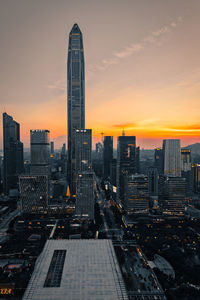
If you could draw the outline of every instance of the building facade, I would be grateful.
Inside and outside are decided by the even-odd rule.
[[[181,155],[180,140],[178,139],[166,139],[168,140],[163,140],[163,145],[164,163],[164,173],[165,175],[176,176],[181,176]]]
[[[75,194],[75,190],[76,188],[73,184],[74,180],[73,179],[75,175],[74,173],[75,167],[75,129],[85,129],[85,79],[84,60],[83,39],[81,31],[78,25],[75,23],[69,35],[68,55],[67,68],[67,96],[68,118],[68,179],[70,187],[72,194]]]
[[[49,130],[30,130],[30,142],[31,156],[31,160],[30,173],[36,175],[49,175],[50,149],[49,134]]]
[[[136,137],[134,136],[123,136],[118,136],[117,153],[117,202],[121,202],[123,205],[124,199],[124,181],[126,176],[129,175],[135,174],[137,170],[136,161]]]
[[[185,178],[170,176],[166,176],[163,187],[163,192],[161,204],[163,212],[163,213],[171,215],[183,215],[185,210],[185,206],[186,188],[186,180]]]
[[[92,130],[90,129],[78,129],[76,130],[75,131],[75,171],[77,175],[80,170],[81,172],[84,171],[91,170],[92,168]]]
[[[20,176],[19,178],[20,196],[21,212],[24,213],[44,213],[45,210],[47,210],[48,202],[48,188],[49,190],[48,181],[48,176],[46,175],[28,175],[26,176]]]
[[[18,176],[23,173],[24,169],[23,145],[23,144],[20,140],[20,124],[13,120],[13,118],[6,113],[3,113],[3,150],[4,154],[3,167],[3,189],[5,194],[9,194],[9,190],[18,188]]]
[[[94,220],[94,172],[88,171],[78,172],[77,186],[76,199],[76,215],[83,217],[87,217]]]
[[[181,149],[181,171],[188,172],[186,171],[191,171],[191,150],[189,149]]]
[[[103,157],[104,173],[104,177],[106,178],[110,177],[110,168],[113,157],[113,137],[111,136],[104,136],[104,140],[103,153]]]
[[[148,181],[148,177],[142,174],[139,174],[135,175],[131,175],[126,177],[125,182],[125,211],[129,216],[129,214],[138,213],[148,213],[149,209],[149,200]]]

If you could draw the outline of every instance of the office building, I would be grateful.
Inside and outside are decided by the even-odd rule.
[[[104,178],[106,178],[110,177],[110,167],[113,157],[113,137],[111,136],[104,136],[104,141],[103,152],[103,156],[104,172]]]
[[[163,192],[161,204],[163,212],[163,213],[173,215],[183,215],[185,210],[185,206],[186,186],[186,179],[184,178],[172,176],[166,176],[164,183],[163,190]]]
[[[134,136],[127,136],[123,135],[118,137],[117,154],[117,202],[121,202],[123,205],[124,199],[124,179],[127,175],[131,175],[136,173],[137,172],[136,159],[136,137]]]
[[[103,152],[103,148],[102,143],[98,142],[97,144],[96,142],[96,157],[102,158]]]
[[[50,143],[50,154],[53,155],[54,155],[54,142],[52,140]]]
[[[85,81],[84,60],[83,39],[81,31],[78,25],[75,23],[69,35],[68,55],[67,68],[67,96],[68,118],[68,179],[70,187],[72,194],[75,194],[75,189],[77,188],[73,185],[73,181],[75,166],[75,129],[85,129]]]
[[[49,175],[49,165],[50,151],[49,134],[49,130],[30,130],[30,140],[31,158],[31,162],[30,173],[33,175]]]
[[[126,176],[125,181],[125,206],[124,204],[125,211],[129,216],[129,214],[138,213],[148,213],[149,209],[149,200],[148,181],[148,177],[142,174],[138,174],[136,175],[132,175]]]
[[[78,172],[77,184],[76,199],[76,215],[84,217],[87,217],[94,220],[94,172],[88,171]]]
[[[81,300],[85,299],[90,300],[129,300],[127,294],[112,242],[111,240],[48,240],[36,263],[33,273],[23,297],[23,300],[65,300]]]
[[[93,169],[92,168],[92,130],[90,129],[77,129],[75,132],[75,172],[77,175],[79,171],[84,171]]]
[[[48,203],[48,176],[46,175],[25,175],[19,177],[20,198],[21,210],[22,213],[45,213],[43,212],[47,209]]]
[[[158,169],[155,167],[149,167],[148,170],[148,178],[149,192],[149,196],[152,197],[158,197]]]
[[[191,150],[189,149],[181,149],[181,171],[185,172],[190,171],[191,171]]]
[[[136,173],[140,173],[140,147],[136,147]]]
[[[198,164],[194,164],[196,165],[192,165],[192,191],[195,193],[200,193],[200,165]]]
[[[158,174],[160,175],[164,173],[164,164],[163,149],[160,148],[156,148],[154,154],[154,165],[157,169],[158,170]]]
[[[168,139],[163,141],[163,145],[164,163],[164,173],[165,175],[176,176],[181,176],[181,155],[180,140],[176,139]]]
[[[9,194],[9,191],[13,189],[17,189],[18,187],[18,176],[23,173],[24,167],[23,148],[23,144],[20,140],[20,124],[13,120],[13,118],[6,113],[3,113],[3,150],[4,154],[3,167],[3,189],[5,194]]]

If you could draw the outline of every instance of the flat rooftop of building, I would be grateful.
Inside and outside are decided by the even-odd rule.
[[[36,263],[34,271],[24,295],[23,300],[50,300],[60,300],[64,299],[73,300],[114,300],[123,299],[128,300],[128,298],[124,283],[115,253],[113,245],[111,240],[48,240],[43,250]]]

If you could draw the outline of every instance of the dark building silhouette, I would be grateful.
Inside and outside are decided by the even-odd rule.
[[[50,152],[49,131],[50,130],[30,130],[30,136],[31,156],[31,162],[30,173],[36,175],[49,175]]]
[[[10,189],[14,189],[18,188],[18,175],[22,173],[23,173],[24,168],[23,149],[23,144],[20,140],[20,124],[13,120],[13,118],[6,113],[3,113],[3,149],[4,153],[3,170],[3,184],[4,194],[8,194]]]
[[[140,173],[140,147],[136,147],[136,172],[139,173]]]
[[[149,201],[148,182],[148,178],[146,175],[140,174],[136,174],[138,175],[130,175],[126,176],[125,181],[125,201],[124,205],[125,211],[128,215],[134,213],[148,213],[149,209]]]
[[[158,174],[163,174],[164,172],[164,162],[163,149],[161,148],[157,148],[155,149],[154,158],[154,165],[158,170]]]
[[[75,170],[75,129],[85,129],[85,80],[84,61],[83,40],[81,31],[78,25],[75,23],[69,35],[68,57],[67,68],[67,95],[68,117],[68,179],[70,187],[71,193],[75,195],[76,186],[72,183],[76,181],[72,178],[76,177]]]
[[[110,168],[113,157],[113,137],[111,136],[104,136],[104,141],[103,154],[104,170],[104,177],[106,178],[110,177]]]
[[[118,137],[117,154],[117,201],[123,203],[124,201],[124,181],[126,176],[135,174],[137,172],[136,157],[136,137],[134,136],[124,136],[124,135]]]
[[[158,171],[156,167],[149,167],[148,170],[148,175],[149,191],[149,195],[150,197],[155,196],[157,197],[158,195]]]

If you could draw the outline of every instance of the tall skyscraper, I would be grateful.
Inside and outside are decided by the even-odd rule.
[[[49,134],[49,130],[31,130],[30,133],[31,162],[31,166],[30,171],[32,175],[48,175],[49,173],[49,165],[50,149]]]
[[[75,129],[85,129],[85,80],[84,61],[83,40],[81,31],[78,25],[75,23],[69,35],[68,57],[67,68],[67,83],[68,85],[67,90],[68,122],[68,179],[70,186],[72,195],[75,193],[75,188],[72,184],[74,175],[75,165]]]
[[[181,155],[180,140],[176,139],[166,139],[168,140],[163,140],[163,144],[164,162],[164,173],[165,175],[176,176],[181,176]]]
[[[136,159],[136,137],[134,136],[124,136],[124,135],[118,137],[117,153],[117,202],[125,203],[124,202],[124,180],[127,175],[131,175],[135,174],[137,170]]]
[[[23,144],[20,140],[20,124],[13,120],[13,118],[6,113],[3,113],[3,149],[4,153],[3,170],[3,180],[4,194],[8,194],[10,189],[16,189],[18,186],[18,175],[22,173],[24,168],[23,153]]]
[[[104,168],[104,177],[106,178],[110,177],[110,170],[111,164],[113,157],[113,137],[111,136],[104,136],[104,143],[103,152]]]

